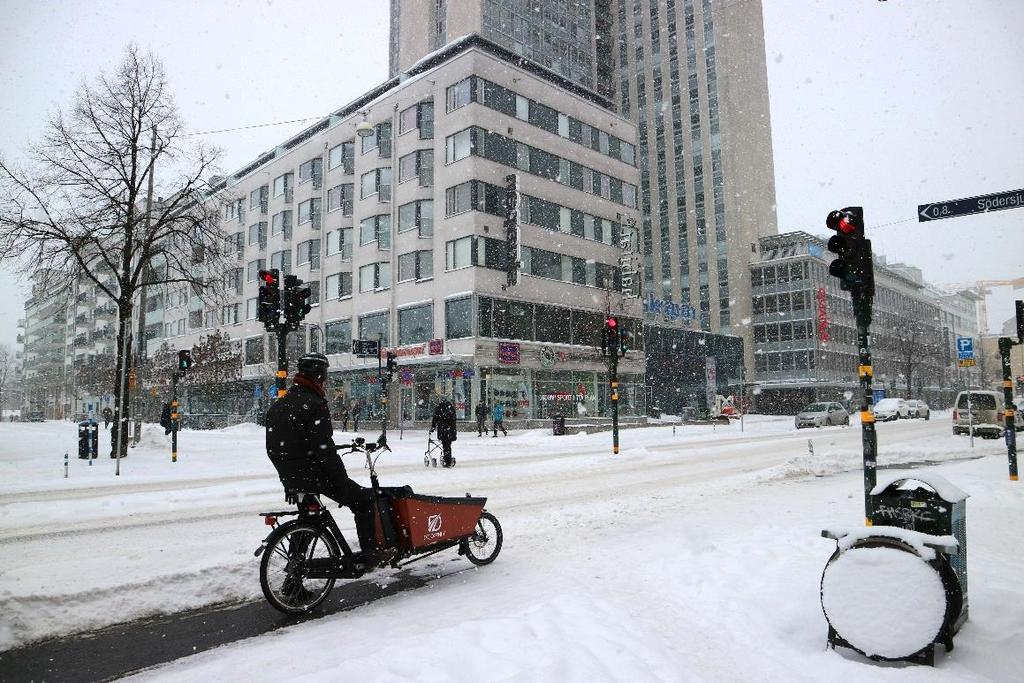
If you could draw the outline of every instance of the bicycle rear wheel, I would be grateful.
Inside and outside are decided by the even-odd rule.
[[[260,563],[260,582],[264,596],[273,607],[287,614],[302,614],[311,611],[325,599],[335,584],[335,578],[308,578],[305,564],[311,560],[319,560],[318,564],[339,562],[340,550],[335,538],[322,526],[312,523],[295,521],[281,526],[269,540]]]

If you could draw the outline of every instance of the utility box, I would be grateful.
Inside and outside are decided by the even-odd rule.
[[[959,582],[962,595],[962,605],[959,615],[951,622],[952,633],[956,633],[968,617],[968,588],[966,522],[966,493],[941,476],[930,473],[915,474],[911,476],[904,473],[881,478],[870,493],[871,523],[876,526],[890,526],[908,529],[934,536],[953,536],[959,545],[956,554],[947,554],[946,559]]]

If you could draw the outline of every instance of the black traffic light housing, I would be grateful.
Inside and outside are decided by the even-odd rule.
[[[279,273],[278,269],[259,270],[259,278],[261,283],[258,295],[257,320],[265,325],[268,331],[272,331],[277,327],[281,306],[281,299]]]
[[[193,363],[190,350],[178,350],[178,370],[183,372],[190,369]]]
[[[840,288],[851,293],[854,311],[860,326],[870,325],[873,298],[875,293],[871,242],[865,236],[862,207],[847,207],[829,213],[826,219],[826,226],[837,233],[829,239],[828,249],[839,256],[829,265],[829,273],[839,280]]]
[[[620,355],[625,356],[625,354],[633,349],[635,344],[634,333],[625,327],[620,325],[619,328],[619,341]]]
[[[388,374],[391,375],[397,372],[397,355],[395,351],[388,350],[386,353],[386,369]]]
[[[602,355],[618,357],[620,349],[620,331],[619,322],[616,316],[612,315],[608,315],[605,320],[602,332]]]
[[[310,286],[303,286],[304,282],[295,275],[285,275],[284,314],[286,324],[290,330],[296,330],[304,318],[311,310],[310,300],[312,292]]]

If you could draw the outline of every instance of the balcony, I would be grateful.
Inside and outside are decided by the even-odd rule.
[[[105,319],[115,317],[117,314],[117,306],[114,304],[107,304],[105,305],[96,307],[93,312],[95,318]]]

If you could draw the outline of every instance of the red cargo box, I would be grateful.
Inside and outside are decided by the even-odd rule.
[[[399,544],[406,548],[417,549],[472,535],[486,502],[486,498],[465,497],[459,498],[438,497],[419,495],[409,495],[393,499],[391,505]]]

